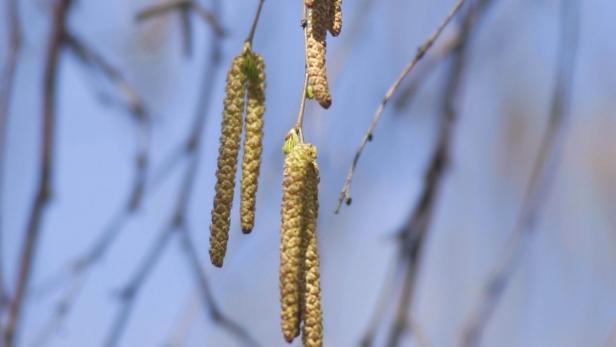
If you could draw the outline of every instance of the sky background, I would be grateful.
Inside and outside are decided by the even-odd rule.
[[[363,155],[353,183],[353,205],[333,214],[339,191],[356,148],[387,88],[452,6],[454,0],[345,0],[343,34],[327,42],[334,105],[326,112],[310,101],[306,111],[305,138],[318,147],[321,172],[319,234],[326,346],[356,346],[365,330],[398,247],[393,235],[404,222],[421,190],[424,169],[434,143],[445,71],[445,64],[427,79],[409,107],[399,110],[389,106]],[[495,0],[471,41],[468,62],[460,97],[451,162],[426,243],[411,314],[433,347],[458,346],[464,323],[490,273],[502,255],[514,227],[547,118],[554,83],[560,0]],[[615,2],[611,0],[580,0],[581,30],[569,124],[562,156],[540,219],[500,304],[486,330],[482,346],[577,347],[604,347],[616,322],[616,79]],[[103,260],[92,269],[69,316],[40,344],[37,338],[47,325],[57,302],[71,288],[68,280],[48,291],[39,288],[92,245],[124,201],[132,183],[138,138],[135,123],[125,110],[104,101],[103,95],[115,97],[113,86],[66,51],[60,58],[53,198],[45,216],[18,346],[102,346],[120,306],[118,290],[124,287],[172,214],[186,162],[178,166],[127,223]],[[188,209],[188,225],[220,309],[247,329],[264,346],[285,346],[279,329],[278,278],[279,216],[284,136],[294,123],[303,79],[303,36],[299,26],[302,1],[266,0],[253,48],[264,56],[267,67],[267,105],[264,146],[255,228],[249,237],[241,234],[235,201],[230,242],[223,270],[209,264],[207,249],[225,71],[247,34],[257,1],[223,0],[220,20],[229,33],[223,40],[222,66],[210,79],[216,84],[205,124],[199,169]],[[144,23],[135,23],[135,13],[154,2],[147,0],[76,1],[67,26],[120,70],[144,99],[152,117],[151,167],[155,168],[188,135],[194,116],[206,51],[212,39],[211,30],[194,16],[195,51],[190,59],[183,57],[179,16],[171,15]],[[16,262],[37,182],[43,66],[49,28],[50,0],[23,0],[19,7],[24,36],[8,123],[5,172],[1,197],[3,241],[2,253],[10,289],[14,285]],[[120,346],[162,346],[173,341],[179,346],[242,346],[203,313],[196,286],[177,237],[171,241],[138,296]],[[0,27],[0,56],[6,56],[6,24]],[[408,337],[403,345],[416,346]],[[211,0],[199,2],[211,9]]]

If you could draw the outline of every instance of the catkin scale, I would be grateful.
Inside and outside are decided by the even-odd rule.
[[[322,107],[328,109],[331,105],[332,101],[329,89],[326,67],[326,34],[328,29],[331,28],[331,22],[332,18],[330,8],[330,0],[316,0],[308,12],[308,18],[306,30],[306,60],[308,79],[308,83],[311,89],[312,94]]]
[[[304,263],[303,268],[303,284],[302,308],[303,330],[302,339],[305,347],[321,347],[323,343],[322,314],[320,293],[321,295],[320,283],[319,260],[316,229],[319,208],[318,197],[319,170],[314,160],[309,167],[304,190],[305,201],[303,215],[305,225],[303,238],[305,246],[303,259]]]
[[[280,282],[281,304],[281,326],[284,338],[287,342],[291,342],[299,333],[302,309],[303,289],[303,250],[302,243],[306,223],[305,216],[307,178],[312,164],[315,160],[316,152],[313,146],[305,144],[296,144],[285,158],[283,186],[283,197],[281,209],[281,235],[280,258]]]
[[[225,91],[224,107],[221,126],[220,144],[217,165],[214,204],[212,211],[212,219],[210,227],[210,248],[209,253],[212,264],[218,267],[222,267],[227,245],[230,222],[230,214],[233,200],[238,153],[241,139],[242,121],[242,114],[244,109],[245,87],[247,78],[244,67],[245,61],[245,55],[241,54],[234,58],[227,75]]]
[[[265,112],[265,66],[263,58],[259,55],[254,53],[249,53],[251,59],[254,63],[254,67],[248,67],[254,70],[248,77],[247,86],[245,129],[245,136],[243,150],[240,209],[241,228],[244,233],[249,233],[253,230],[255,216],[256,194],[258,186],[258,179],[261,161],[263,129],[263,116]]]

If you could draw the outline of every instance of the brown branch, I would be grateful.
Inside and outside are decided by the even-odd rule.
[[[253,19],[249,33],[245,42],[252,44],[256,30],[261,14],[262,10],[265,0],[258,0],[258,3],[254,18]]]
[[[207,10],[194,0],[171,0],[165,3],[152,6],[140,11],[135,17],[137,21],[143,21],[175,11],[179,11],[182,13],[190,9],[208,24],[216,35],[221,37],[226,34],[217,17],[212,11]]]
[[[21,31],[19,19],[18,4],[17,0],[6,0],[6,22],[8,25],[8,46],[6,50],[7,53],[0,79],[0,196],[3,196],[2,192],[5,170],[5,154],[7,127],[7,123],[10,107],[10,102],[14,84],[18,58],[21,50]],[[5,284],[4,263],[4,248],[2,228],[2,208],[0,208],[0,311],[1,313],[8,301]]]
[[[401,292],[394,321],[389,330],[386,346],[393,347],[400,345],[403,334],[409,330],[413,325],[409,317],[412,300],[417,278],[417,274],[426,238],[447,170],[451,145],[454,135],[454,126],[458,116],[456,104],[462,85],[466,63],[467,48],[475,23],[475,19],[480,10],[484,10],[489,0],[483,0],[473,3],[466,13],[460,26],[460,36],[452,50],[453,55],[446,87],[443,96],[443,107],[441,111],[442,118],[437,137],[437,143],[426,170],[423,189],[415,206],[400,233],[400,254],[398,266],[404,273]],[[371,346],[378,330],[378,325],[381,319],[379,317],[374,320],[363,339],[363,346]],[[377,307],[378,314],[383,315],[385,310],[381,307]]]
[[[65,28],[65,21],[71,2],[70,0],[59,0],[56,4],[53,11],[52,26],[46,58],[43,85],[43,92],[42,133],[39,182],[35,199],[33,204],[26,231],[19,261],[16,284],[13,297],[10,304],[9,315],[3,338],[5,347],[13,347],[15,336],[19,330],[19,325],[25,297],[28,287],[37,244],[45,208],[48,204],[51,194],[51,179],[53,160],[54,130],[55,124],[57,71],[59,58],[62,46],[62,39]]]
[[[453,7],[444,19],[426,41],[420,46],[415,55],[396,80],[390,87],[376,111],[374,116],[357,150],[341,191],[337,207],[335,212],[338,214],[343,203],[351,204],[351,199],[350,190],[353,177],[359,159],[367,142],[372,140],[373,133],[389,100],[397,90],[402,82],[414,68],[419,61],[423,58],[425,54],[433,45],[451,20],[460,9],[465,0],[457,0]]]
[[[530,179],[517,222],[511,238],[506,245],[504,256],[482,290],[480,300],[467,320],[463,333],[461,345],[466,347],[479,346],[485,327],[496,309],[500,300],[510,281],[526,245],[525,240],[532,236],[537,221],[548,194],[550,186],[556,173],[556,166],[564,145],[566,125],[570,117],[569,112],[573,83],[579,31],[579,5],[577,0],[568,0],[561,3],[560,38],[558,55],[557,76],[550,110],[548,123]]]
[[[213,78],[220,64],[221,47],[220,40],[215,39],[211,47],[202,81],[201,92],[197,108],[195,122],[190,135],[189,146],[192,150],[191,159],[180,188],[175,209],[168,226],[163,230],[123,292],[130,294],[122,296],[121,308],[108,335],[106,346],[115,346],[125,329],[132,311],[136,297],[170,239],[171,235],[180,233],[191,270],[194,275],[206,307],[206,313],[210,316],[219,324],[226,329],[240,340],[252,346],[258,346],[255,340],[241,326],[222,314],[215,303],[205,277],[200,268],[196,253],[189,237],[186,225],[186,214],[199,164],[199,155],[201,140],[209,103],[212,95],[215,79]]]
[[[248,333],[246,329],[222,313],[217,303],[213,297],[206,277],[201,267],[199,258],[193,242],[189,234],[189,230],[184,228],[180,231],[180,235],[183,248],[188,264],[197,283],[205,314],[209,316],[214,322],[222,327],[238,338],[246,346],[252,346],[257,347],[261,345]]]

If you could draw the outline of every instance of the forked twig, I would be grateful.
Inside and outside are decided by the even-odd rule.
[[[403,334],[412,326],[409,315],[421,256],[438,197],[443,185],[455,130],[454,126],[458,116],[456,104],[462,83],[466,64],[467,47],[479,13],[485,9],[489,0],[474,1],[465,15],[461,24],[459,37],[452,49],[453,58],[448,76],[447,84],[443,96],[443,108],[441,112],[442,117],[437,137],[436,146],[432,155],[425,173],[423,189],[415,206],[400,233],[400,254],[397,266],[404,271],[401,293],[397,308],[395,319],[389,330],[386,346],[393,347],[400,345]],[[380,318],[374,318],[363,339],[366,347],[372,344],[378,329]],[[382,315],[385,311],[383,307],[377,307],[377,313]]]
[[[36,196],[31,210],[18,264],[17,278],[9,310],[9,315],[3,338],[5,347],[13,347],[15,336],[18,331],[25,298],[28,287],[45,209],[48,204],[51,194],[51,178],[53,166],[53,154],[56,106],[57,69],[62,45],[62,38],[65,31],[66,17],[71,4],[71,0],[59,0],[54,7],[52,21],[52,27],[46,55],[43,82],[42,121],[41,119],[42,132],[39,181]]]
[[[367,130],[363,137],[357,150],[341,191],[337,206],[335,212],[338,214],[343,203],[351,204],[351,199],[350,190],[353,177],[357,164],[366,144],[372,139],[374,131],[381,117],[387,103],[397,90],[402,82],[414,68],[419,61],[425,56],[426,52],[430,49],[454,16],[459,11],[465,0],[457,0],[452,8],[444,19],[430,36],[418,49],[415,55],[390,87],[379,105]]]

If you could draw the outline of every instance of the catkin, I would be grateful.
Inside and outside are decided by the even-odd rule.
[[[283,197],[281,209],[281,231],[280,264],[281,319],[281,326],[284,338],[287,342],[291,342],[299,333],[303,292],[303,253],[302,241],[306,223],[304,211],[308,203],[306,193],[307,177],[315,160],[316,152],[313,146],[305,144],[296,144],[285,158],[283,188]]]
[[[308,12],[308,18],[306,30],[306,57],[308,80],[308,84],[311,89],[311,93],[323,108],[330,108],[332,101],[329,89],[326,67],[326,36],[327,30],[331,28],[332,15],[330,9],[330,0],[316,0]]]
[[[210,248],[209,252],[212,264],[218,267],[222,267],[227,245],[230,222],[230,214],[233,200],[238,153],[241,139],[242,121],[242,115],[244,107],[245,89],[247,77],[245,71],[245,57],[243,53],[233,59],[232,63],[227,75],[224,104],[221,128],[220,144],[217,165],[214,205],[212,211],[212,219],[210,227]]]
[[[331,4],[330,11],[331,11],[330,16],[332,16],[331,26],[329,28],[330,33],[334,36],[338,36],[340,34],[342,27],[342,0],[329,0]]]
[[[255,214],[256,194],[258,186],[258,179],[261,160],[262,148],[263,126],[263,117],[265,110],[265,66],[263,58],[259,55],[254,53],[248,53],[250,56],[247,60],[251,62],[250,66],[246,66],[249,71],[247,85],[247,103],[246,108],[244,149],[242,164],[241,191],[240,210],[241,228],[244,233],[248,233],[252,231],[254,224]]]
[[[302,339],[305,347],[321,347],[323,343],[322,314],[320,293],[321,293],[320,285],[319,258],[317,247],[317,241],[316,228],[319,208],[318,197],[319,170],[314,160],[309,167],[304,193],[305,197],[304,211],[303,215],[305,227],[304,232],[305,253],[303,258],[304,262],[303,271],[303,295],[302,302],[303,332]]]

